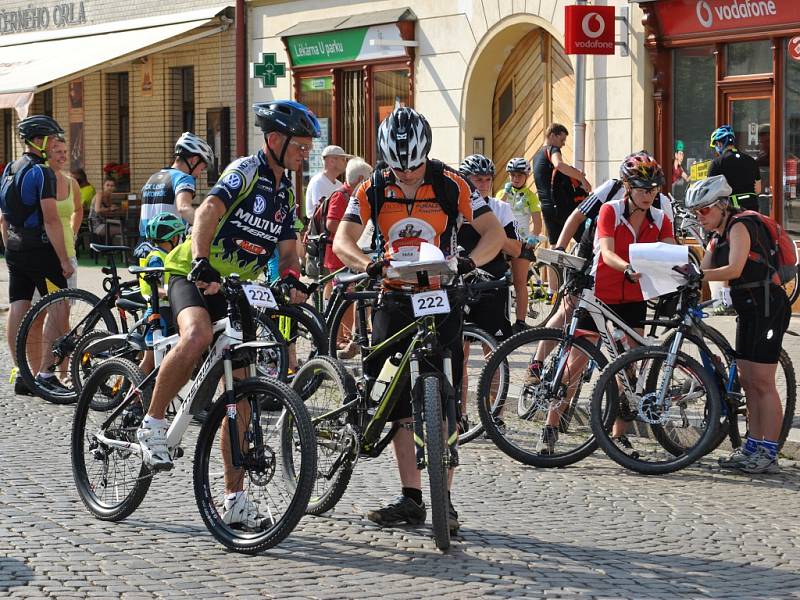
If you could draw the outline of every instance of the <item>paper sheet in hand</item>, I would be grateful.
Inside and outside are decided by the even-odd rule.
[[[660,242],[652,243],[631,244],[629,248],[629,260],[635,271],[643,274],[640,283],[644,299],[648,300],[668,293],[675,292],[679,286],[685,283],[685,278],[673,270],[674,266],[684,265],[688,263],[688,246],[683,246]]]

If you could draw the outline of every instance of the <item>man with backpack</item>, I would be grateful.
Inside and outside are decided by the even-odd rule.
[[[494,259],[503,246],[505,232],[485,201],[457,172],[428,157],[432,141],[430,125],[422,115],[407,107],[397,107],[381,124],[378,131],[378,149],[390,168],[376,173],[356,189],[337,231],[332,250],[351,269],[365,272],[377,279],[383,279],[390,255],[411,256],[423,241],[438,246],[445,255],[457,255],[457,230],[461,216],[467,220],[481,237],[469,256],[457,256],[459,274],[464,274]],[[420,471],[416,467],[413,433],[410,428],[412,402],[398,401],[388,420],[400,426],[392,441],[402,487],[401,495],[385,508],[368,512],[367,518],[383,527],[405,522],[419,524],[426,519],[426,510],[422,498]],[[386,298],[374,311],[372,322],[372,345],[385,341],[415,320],[409,301]],[[454,310],[449,314],[437,317],[437,329],[441,342],[452,353],[453,385],[458,396],[463,367],[462,310]],[[384,256],[374,260],[363,253],[357,242],[369,220],[375,222],[375,234],[384,250]],[[386,359],[405,348],[403,342],[390,345],[364,367],[366,375],[377,376]],[[451,533],[459,529],[458,514],[450,503],[448,518]],[[410,394],[410,382],[406,374],[401,388],[404,399]],[[431,366],[439,370],[442,364]]]

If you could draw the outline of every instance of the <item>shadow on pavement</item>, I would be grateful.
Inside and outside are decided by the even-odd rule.
[[[33,577],[33,572],[25,562],[15,558],[0,556],[0,592],[6,592],[11,589],[27,585]]]

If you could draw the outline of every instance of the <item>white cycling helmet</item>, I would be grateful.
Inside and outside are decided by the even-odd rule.
[[[685,200],[685,205],[688,210],[694,210],[712,205],[718,202],[723,201],[727,203],[729,197],[732,193],[732,189],[728,183],[724,175],[717,175],[696,182],[690,186],[686,193]]]
[[[527,174],[530,174],[531,168],[529,162],[523,157],[514,157],[509,160],[506,166],[506,172],[519,172]]]
[[[179,138],[176,143],[174,152],[176,156],[180,156],[185,159],[194,156],[199,157],[208,167],[212,167],[215,162],[214,152],[207,142],[193,133],[189,132],[184,132]]]
[[[432,133],[430,125],[424,117],[413,109],[406,107],[398,107],[380,123],[377,138],[377,144],[382,158],[390,168],[406,171],[417,168],[426,161],[432,144]]]

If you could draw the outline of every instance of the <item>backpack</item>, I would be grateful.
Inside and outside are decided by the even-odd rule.
[[[317,205],[308,223],[306,253],[317,261],[321,265],[324,260],[325,247],[332,242],[328,238],[328,230],[326,226],[326,221],[330,197],[323,197]]]
[[[570,213],[574,206],[588,197],[588,193],[580,186],[578,181],[568,176],[553,168],[551,178],[551,189],[552,199],[558,207],[561,200],[565,201],[566,206]],[[549,146],[545,148],[545,156],[552,166],[551,154]]]
[[[785,230],[773,219],[756,211],[744,210],[733,217],[727,227],[728,232],[733,224],[737,222],[746,221],[757,223],[767,232],[771,245],[766,248],[762,247],[755,251],[751,249],[748,258],[758,263],[765,263],[769,266],[771,279],[777,279],[782,286],[793,280],[797,274],[797,257],[796,246]]]
[[[437,159],[428,159],[428,167],[431,175],[433,191],[437,201],[448,218],[448,225],[457,223],[459,213],[457,203],[446,200],[444,170],[458,173]],[[371,219],[374,225],[373,240],[373,248],[377,250],[381,249],[385,243],[377,221],[381,209],[386,200],[385,195],[386,181],[383,170],[379,169],[374,171],[371,177],[371,186],[374,191],[371,200]],[[393,201],[403,201],[400,199],[393,199]],[[467,182],[471,190],[472,185]],[[410,200],[406,203],[414,201]]]

